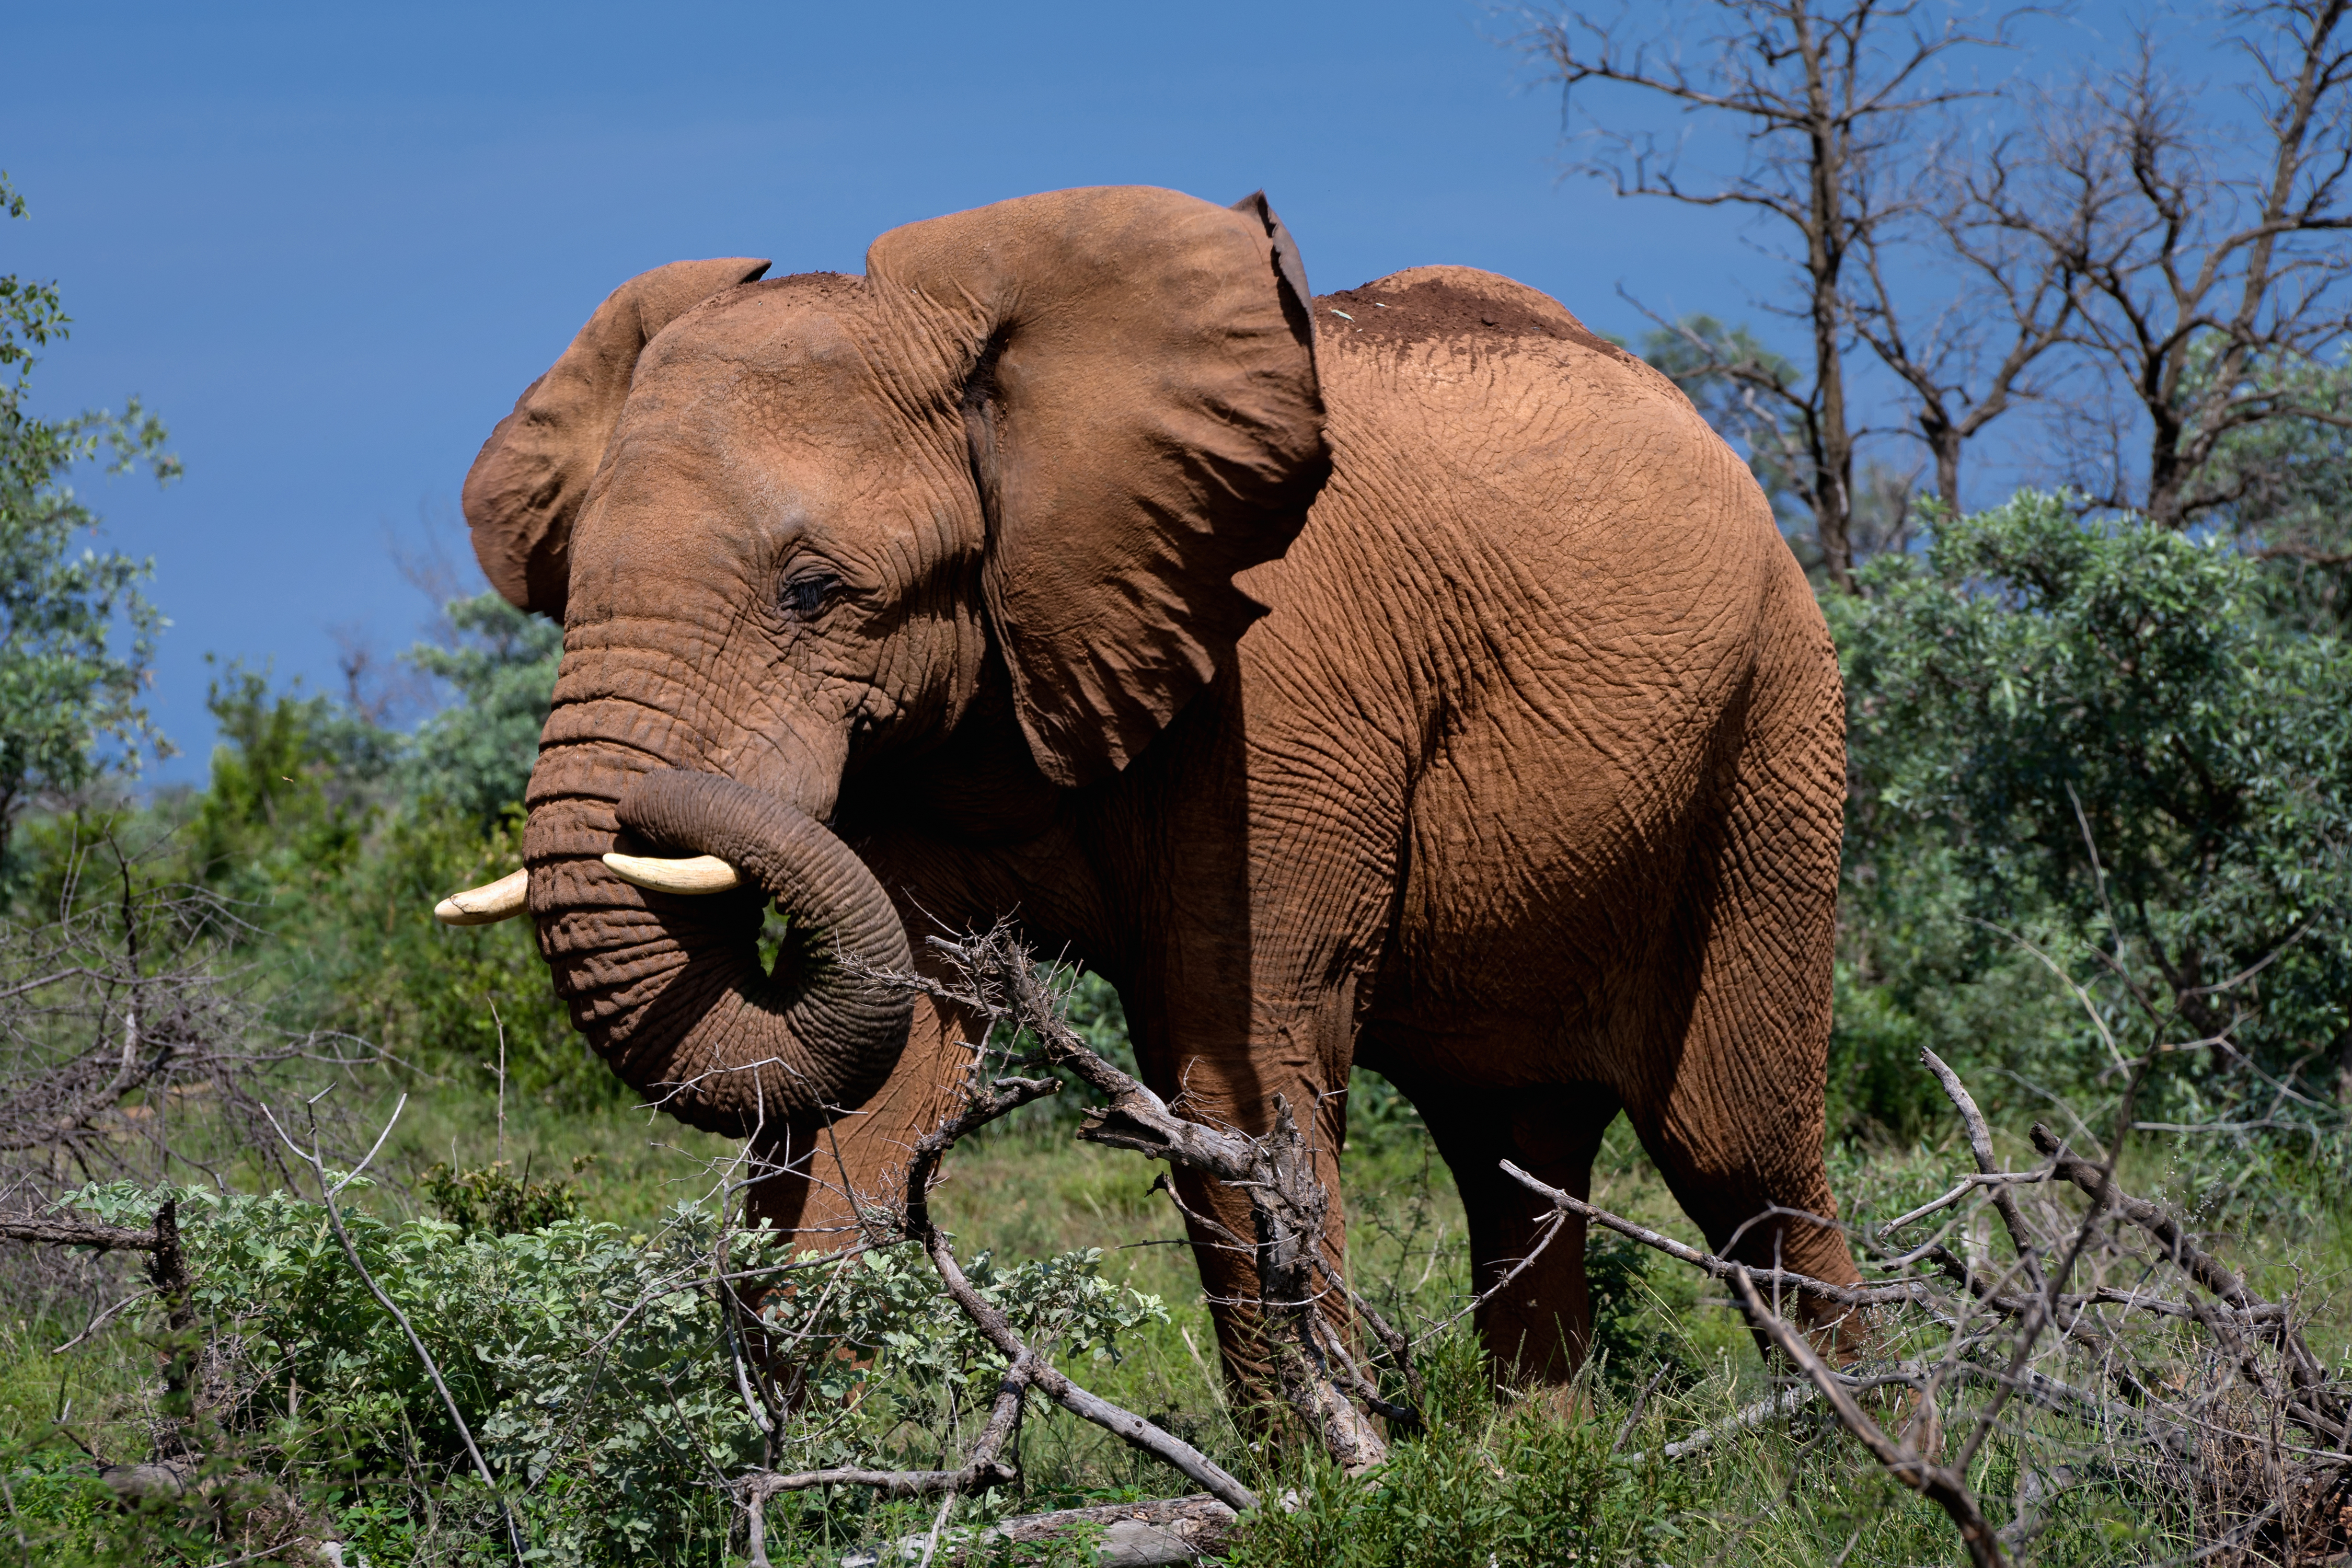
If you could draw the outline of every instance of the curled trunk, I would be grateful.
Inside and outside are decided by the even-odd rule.
[[[912,1009],[911,996],[871,984],[864,971],[911,966],[904,928],[881,885],[837,837],[788,803],[724,776],[676,770],[645,771],[627,755],[574,753],[535,775],[527,849],[542,945],[577,1026],[621,1078],[685,1122],[731,1137],[830,1118],[857,1105],[879,1088],[904,1047]],[[718,855],[745,874],[743,891],[683,898],[633,888],[605,869],[596,857],[632,845],[652,852]],[[764,905],[772,897],[789,921],[791,932],[771,973],[757,951]]]

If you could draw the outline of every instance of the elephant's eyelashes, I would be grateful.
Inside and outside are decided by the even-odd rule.
[[[800,621],[811,620],[821,612],[838,586],[838,578],[819,574],[794,578],[784,583],[780,595],[779,606],[786,619]]]

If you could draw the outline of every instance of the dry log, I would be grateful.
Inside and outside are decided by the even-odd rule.
[[[1216,1556],[1226,1545],[1237,1515],[1213,1496],[1196,1495],[1146,1502],[1114,1504],[1009,1518],[978,1531],[956,1531],[940,1538],[934,1562],[952,1562],[1011,1546],[1037,1545],[1066,1538],[1081,1528],[1098,1527],[1103,1531],[1096,1545],[1099,1568],[1160,1568]],[[842,1568],[881,1568],[895,1562],[919,1562],[931,1538],[926,1531],[843,1558]]]

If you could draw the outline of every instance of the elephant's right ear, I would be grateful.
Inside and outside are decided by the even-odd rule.
[[[1113,187],[1033,195],[904,227],[881,237],[868,252],[868,278],[912,314],[910,339],[942,345],[940,403],[959,398],[988,538],[981,584],[1011,679],[1015,712],[1041,772],[1061,785],[1090,784],[1124,768],[1214,676],[1264,607],[1232,582],[1235,574],[1284,554],[1330,469],[1305,276],[1287,234],[1259,195],[1227,209],[1164,189]]]
[[[765,259],[733,258],[675,262],[639,275],[608,296],[551,369],[529,386],[486,441],[466,479],[461,500],[478,561],[493,586],[515,606],[562,620],[568,586],[568,533],[622,409],[637,361],[646,342],[691,307],[733,286],[761,278],[770,264]]]

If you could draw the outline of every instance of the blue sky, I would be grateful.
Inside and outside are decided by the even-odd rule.
[[[1775,280],[1727,216],[1613,200],[1589,181],[1563,181],[1559,97],[1503,47],[1509,19],[1465,3],[941,5],[922,0],[896,6],[62,6],[12,17],[10,88],[0,106],[0,161],[32,206],[32,221],[0,226],[0,269],[58,280],[76,327],[37,371],[37,407],[53,415],[140,395],[169,422],[188,477],[164,492],[132,479],[83,481],[118,546],[156,559],[152,595],[173,622],[159,661],[154,714],[185,754],[150,776],[200,781],[213,737],[203,705],[209,652],[339,689],[337,629],[390,653],[414,641],[434,608],[396,569],[391,541],[415,552],[430,531],[478,584],[456,517],[457,489],[482,437],[609,289],[633,273],[683,256],[769,255],[778,271],[859,268],[866,242],[894,225],[1046,188],[1116,182],[1164,184],[1224,201],[1263,185],[1297,238],[1318,290],[1348,287],[1409,265],[1450,261],[1503,271],[1552,293],[1600,331],[1639,331],[1621,281],[1660,308],[1746,317]]]

